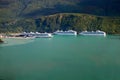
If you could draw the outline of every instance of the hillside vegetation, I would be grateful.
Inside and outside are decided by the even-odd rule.
[[[65,13],[61,14],[57,14],[46,16],[36,17],[38,18],[33,19],[29,18],[25,19],[21,18],[23,19],[18,19],[14,20],[13,18],[13,20],[3,21],[0,22],[0,32],[21,32],[25,31],[29,32],[31,31],[36,32],[34,31],[43,32],[53,32],[57,30],[67,30],[72,29],[77,31],[78,32],[85,30],[93,31],[96,30],[102,30],[108,33],[109,34],[120,34],[120,17],[105,17],[92,15],[84,14],[68,13]]]
[[[3,33],[12,32],[17,32],[30,31],[49,32],[53,32],[59,29],[64,30],[72,29],[77,31],[79,32],[85,30],[101,30],[105,31],[110,34],[120,34],[120,0],[0,0],[0,32],[5,32]]]
[[[84,13],[97,15],[102,16],[120,16],[120,0],[0,0],[0,19],[5,19],[5,20],[9,18],[11,19],[12,17],[13,19],[20,18],[26,18],[26,17],[28,18],[33,17],[31,18],[42,16],[48,15],[52,15],[58,13]]]

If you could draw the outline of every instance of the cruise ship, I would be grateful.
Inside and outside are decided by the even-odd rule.
[[[106,33],[103,31],[98,30],[96,31],[83,31],[78,34],[83,35],[97,36],[106,36]]]
[[[40,33],[36,32],[35,35],[36,38],[49,38],[53,37],[51,33]]]
[[[55,35],[77,35],[77,32],[72,30],[64,31],[60,30],[56,30],[58,31],[54,32]]]
[[[42,38],[49,38],[53,37],[51,33],[45,33],[47,32],[43,33],[35,32],[36,33],[32,32],[28,33],[25,32],[20,35],[23,35],[29,37]]]

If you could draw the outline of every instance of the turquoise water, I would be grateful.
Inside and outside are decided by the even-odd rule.
[[[110,36],[104,37],[84,36],[55,36],[52,38],[39,38],[32,40],[23,40],[11,39],[7,39],[5,44],[0,44],[0,80],[120,80],[120,36]]]

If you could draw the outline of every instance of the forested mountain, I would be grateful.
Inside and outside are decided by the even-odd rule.
[[[109,34],[120,34],[120,17],[104,17],[92,15],[85,14],[67,13],[63,13],[61,14],[57,14],[46,16],[42,16],[40,17],[35,19],[31,18],[15,20],[10,21],[0,24],[0,32],[4,32],[4,33],[8,32],[12,33],[10,32],[25,32],[23,31],[29,32],[33,31],[34,32],[38,31],[39,32],[53,32],[57,30],[70,30],[68,29],[76,30],[78,32],[85,30],[93,31],[98,30],[102,30]]]
[[[108,16],[119,16],[120,14],[120,0],[0,0],[0,17],[8,17],[12,18],[21,17],[34,17],[44,15],[49,15],[57,13],[84,13],[97,15]]]
[[[98,29],[103,30],[110,34],[120,34],[120,0],[0,0],[0,32],[16,32],[29,31],[52,32],[58,29],[62,29],[65,30],[70,29],[77,30],[78,32],[86,29],[89,30],[94,30]],[[68,14],[63,14],[66,13]]]

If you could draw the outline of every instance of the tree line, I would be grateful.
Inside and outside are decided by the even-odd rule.
[[[120,34],[120,18],[118,17],[105,17],[92,15],[84,14],[65,13],[61,14],[58,14],[46,16],[42,16],[37,18],[32,19],[34,18],[20,19],[16,20],[0,21],[0,32],[4,33],[9,32],[25,32],[23,31],[29,32],[33,31],[34,32],[38,31],[39,32],[53,32],[57,30],[71,30],[69,29],[76,30],[78,32],[85,31],[83,30],[93,31],[98,30],[102,30],[109,34]]]

